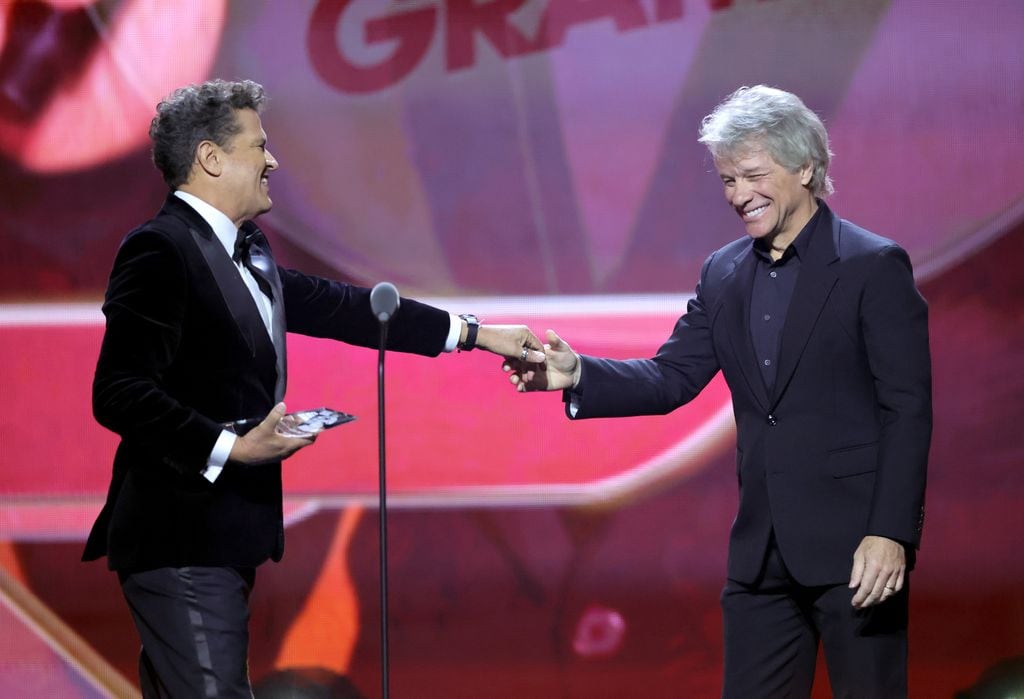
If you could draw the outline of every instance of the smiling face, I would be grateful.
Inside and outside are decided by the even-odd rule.
[[[817,203],[809,187],[813,167],[809,164],[792,173],[775,161],[767,150],[755,142],[716,159],[715,164],[723,183],[726,199],[743,221],[748,235],[755,239],[765,239],[774,250],[783,251],[800,232],[817,208]]]
[[[268,176],[279,164],[266,147],[267,137],[262,127],[259,115],[253,109],[243,109],[236,112],[236,118],[241,130],[231,138],[223,148],[219,148],[220,172],[217,178],[217,197],[221,203],[218,207],[233,220],[236,226],[270,210],[273,205],[269,195]]]

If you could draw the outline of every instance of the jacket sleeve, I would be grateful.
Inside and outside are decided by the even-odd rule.
[[[875,269],[866,281],[861,304],[861,321],[868,362],[872,373],[881,421],[877,474],[868,532],[919,546],[923,522],[927,463],[932,427],[931,370],[928,334],[927,304],[915,286],[909,257],[900,247],[891,244],[878,254]]]
[[[316,337],[328,338],[364,347],[378,347],[380,326],[371,309],[369,289],[307,275],[292,270],[278,268],[284,293],[288,331]],[[443,350],[450,325],[450,316],[447,312],[407,298],[402,298],[398,309],[388,327],[388,350],[436,356]]]
[[[184,312],[188,291],[185,261],[170,239],[159,231],[143,229],[128,235],[116,257],[103,307],[106,325],[93,384],[93,412],[99,423],[128,440],[163,456],[167,462],[198,471],[203,468],[222,427],[169,395],[164,388],[162,379],[174,360],[181,338]]]
[[[584,356],[580,384],[566,398],[567,405],[576,405],[575,418],[627,416],[665,414],[692,400],[711,380],[720,368],[713,344],[708,303],[704,293],[713,255],[704,263],[695,295],[688,303],[686,313],[679,318],[670,337],[651,359],[613,360]]]

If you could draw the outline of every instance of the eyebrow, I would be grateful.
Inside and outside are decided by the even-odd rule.
[[[756,167],[754,168],[737,168],[736,173],[720,173],[720,178],[725,179],[733,179],[738,176],[745,177],[761,174],[767,174],[767,169],[762,167]]]

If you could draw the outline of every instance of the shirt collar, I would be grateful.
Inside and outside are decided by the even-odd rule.
[[[826,207],[823,201],[817,199],[818,208],[784,252],[782,257],[776,262],[782,262],[793,256],[801,258],[805,257],[815,230],[823,216],[823,211]],[[769,247],[764,238],[753,240],[753,250],[760,257],[770,263],[775,262],[771,259]]]
[[[192,207],[204,220],[210,226],[218,240],[229,255],[233,255],[238,229],[227,215],[193,194],[180,190],[175,190],[174,195]]]

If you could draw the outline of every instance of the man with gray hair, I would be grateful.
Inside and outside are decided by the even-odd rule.
[[[611,360],[579,355],[549,329],[546,364],[504,363],[519,391],[564,390],[568,416],[574,419],[666,413],[692,400],[720,370],[731,391],[737,430],[738,511],[730,535],[727,580],[722,596],[725,650],[723,697],[809,697],[819,640],[824,647],[832,690],[837,697],[900,697],[906,695],[908,576],[921,535],[931,420],[931,379],[926,304],[916,288],[908,255],[897,245],[836,216],[823,200],[830,193],[828,136],[822,122],[796,95],[765,86],[739,88],[702,121],[699,140],[710,149],[727,201],[742,221],[747,235],[721,248],[705,260],[695,294],[668,340],[651,359]]]
[[[82,559],[105,557],[117,574],[143,644],[139,673],[144,697],[252,697],[247,668],[249,598],[258,564],[283,555],[281,461],[315,441],[316,435],[280,431],[286,384],[285,331],[327,338],[367,347],[377,347],[380,326],[371,308],[370,290],[310,276],[275,265],[270,246],[252,219],[271,209],[268,180],[279,164],[269,150],[259,115],[267,98],[258,83],[214,81],[179,89],[159,104],[150,129],[154,160],[170,190],[159,213],[127,235],[116,256],[103,307],[107,322],[93,385],[93,409],[98,422],[121,436],[107,500],[91,531]],[[455,349],[480,349],[542,362],[541,342],[524,326],[481,325],[473,315],[459,316],[405,298],[389,324],[388,349],[432,356]],[[266,416],[245,434],[233,424]]]

